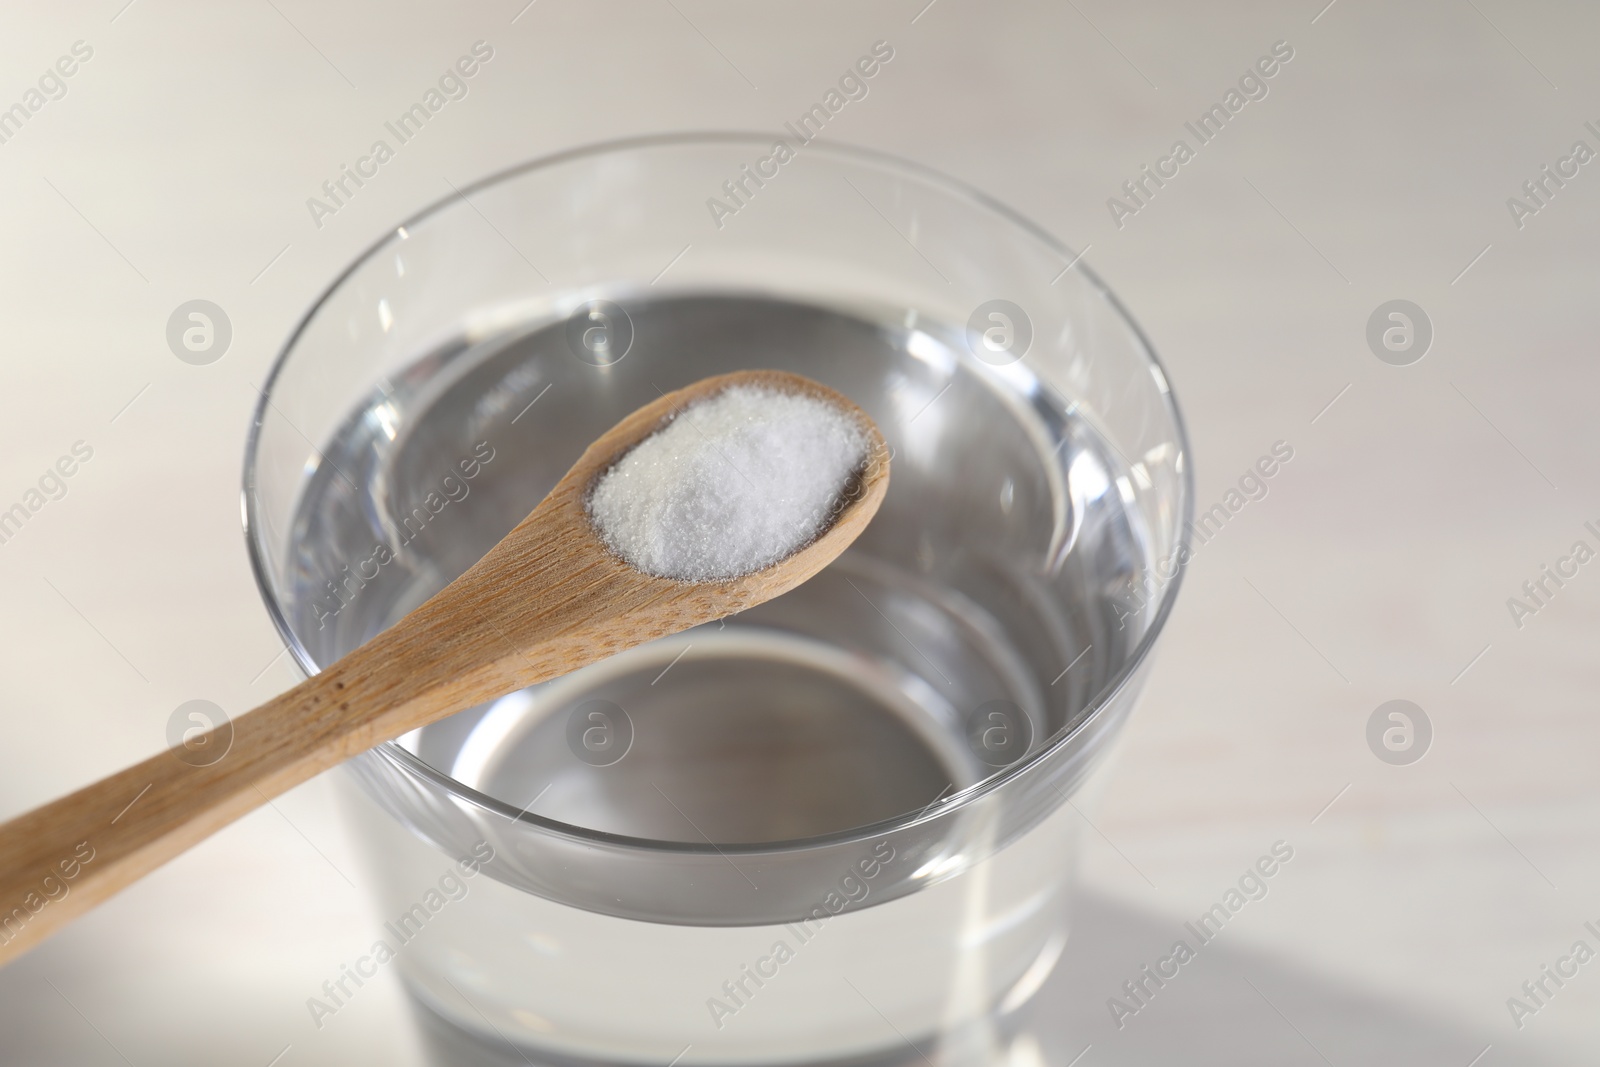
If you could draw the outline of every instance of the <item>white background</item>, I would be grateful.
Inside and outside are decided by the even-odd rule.
[[[1600,519],[1594,458],[1600,163],[1588,165],[1519,230],[1505,201],[1600,121],[1600,11],[1578,3],[1449,0],[1194,4],[906,2],[773,5],[705,0],[443,4],[112,1],[0,10],[0,107],[8,106],[79,39],[95,54],[0,152],[0,507],[8,506],[80,438],[95,455],[0,553],[0,817],[15,814],[161,749],[172,709],[196,697],[242,712],[294,681],[247,570],[237,511],[240,458],[256,385],[306,305],[372,239],[457,185],[558,148],[652,131],[777,127],[807,107],[878,38],[897,55],[825,136],[917,159],[984,188],[1081,250],[1140,320],[1162,355],[1188,419],[1203,510],[1279,439],[1296,455],[1197,558],[1085,847],[1081,924],[1051,985],[1044,1062],[1101,1064],[1581,1064],[1600,1054],[1600,962],[1591,963],[1518,1031],[1505,1001],[1600,919],[1600,729],[1593,709],[1600,562],[1591,563],[1519,631],[1505,602]],[[9,1065],[422,1064],[399,989],[372,987],[318,1032],[304,1002],[378,926],[322,779],[245,818],[0,973],[0,1059]],[[1118,1032],[1104,1003],[1279,838],[1296,857],[1180,978]],[[479,38],[496,49],[464,100],[452,103],[334,218],[315,228],[304,203]],[[1228,127],[1119,230],[1105,202],[1280,39],[1295,55]],[[1385,766],[1365,746],[1366,717],[1393,697],[1417,701],[1435,726],[1431,752],[1412,767]],[[1434,323],[1432,351],[1409,368],[1384,365],[1365,344],[1368,314],[1394,297],[1418,302]],[[194,297],[226,308],[235,336],[219,363],[190,367],[166,348],[168,314]]]

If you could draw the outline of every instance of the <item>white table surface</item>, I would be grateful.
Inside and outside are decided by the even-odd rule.
[[[1595,713],[1600,564],[1590,564],[1518,630],[1505,602],[1600,519],[1595,410],[1600,163],[1586,166],[1518,229],[1505,201],[1600,123],[1600,9],[1570,1],[1452,0],[1194,4],[906,2],[761,5],[700,0],[406,5],[110,1],[0,9],[0,108],[81,39],[94,54],[0,151],[0,298],[6,337],[0,384],[0,507],[8,506],[79,439],[95,454],[0,552],[0,817],[15,814],[160,749],[171,710],[194,697],[242,711],[293,681],[249,575],[238,525],[239,458],[256,385],[304,307],[377,234],[460,183],[571,145],[647,132],[780,126],[880,38],[897,56],[825,136],[902,154],[982,186],[1081,250],[1139,318],[1164,358],[1188,419],[1203,509],[1279,439],[1295,457],[1195,560],[1147,691],[1086,837],[1081,923],[1045,998],[1063,1021],[1032,1062],[1083,1064],[1587,1064],[1600,1057],[1600,963],[1590,963],[1519,1030],[1505,1002],[1600,919],[1600,720]],[[240,821],[0,973],[0,1062],[10,1065],[423,1064],[401,992],[381,984],[317,1031],[303,1002],[377,922],[323,779]],[[1292,842],[1296,858],[1173,985],[1119,1032],[1104,1003],[1276,839]],[[335,216],[314,227],[304,200],[477,39],[496,49],[465,100],[454,103]],[[1280,39],[1295,55],[1226,129],[1119,230],[1105,202]],[[1394,297],[1421,304],[1436,330],[1428,356],[1406,368],[1380,363],[1364,341],[1368,314]],[[218,302],[235,329],[230,351],[209,367],[180,363],[163,337],[171,310],[194,297]],[[1366,748],[1367,716],[1393,697],[1421,704],[1436,734],[1420,763],[1389,767]]]

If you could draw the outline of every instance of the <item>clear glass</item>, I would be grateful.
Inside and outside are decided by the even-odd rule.
[[[396,966],[448,1056],[634,1063],[805,1063],[847,1060],[988,1062],[1018,1028],[1065,945],[1076,825],[1069,804],[1130,711],[1186,561],[1192,493],[1182,425],[1165,376],[1136,325],[1071,252],[1003,207],[945,177],[874,153],[749,135],[641,139],[562,154],[487,180],[397,228],[340,277],[299,326],[271,375],[247,447],[244,500],[247,544],[269,611],[303,671],[314,672],[376,634],[470,566],[534,506],[594,436],[658,393],[743,366],[791,369],[845,392],[877,421],[893,449],[889,495],[869,530],[817,579],[770,603],[457,715],[351,761],[350,805],[390,922],[367,967]]]

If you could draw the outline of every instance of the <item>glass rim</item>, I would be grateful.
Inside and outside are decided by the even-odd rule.
[[[352,758],[378,756],[479,809],[554,835],[589,844],[675,854],[750,855],[791,852],[875,837],[946,817],[1004,788],[1064,749],[1101,717],[1148,659],[1172,609],[1188,563],[1195,490],[1186,429],[1167,371],[1146,334],[1109,286],[1064,243],[1019,212],[972,185],[929,166],[875,149],[813,140],[807,152],[880,169],[917,181],[993,214],[1064,259],[1069,268],[1081,273],[1132,333],[1145,360],[1159,377],[1159,389],[1179,447],[1183,500],[1175,545],[1169,557],[1181,560],[1165,586],[1149,627],[1128,657],[1080,713],[1076,723],[1036,751],[977,782],[941,796],[921,810],[829,833],[779,841],[716,844],[642,838],[588,828],[530,813],[457,780],[390,739]],[[468,195],[529,173],[577,160],[639,149],[770,143],[775,135],[760,131],[689,131],[622,138],[590,143],[528,160],[489,174],[429,204],[390,229],[358,254],[320,293],[297,322],[274,359],[261,387],[246,439],[241,494],[242,531],[253,576],[272,623],[302,672],[309,677],[322,671],[296,635],[270,581],[255,490],[255,471],[261,434],[276,385],[300,339],[325,304],[355,272],[403,237],[402,231],[420,225]]]

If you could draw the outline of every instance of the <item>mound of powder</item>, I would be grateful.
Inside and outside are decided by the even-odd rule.
[[[670,423],[634,447],[596,482],[588,510],[607,545],[631,565],[651,575],[700,582],[742,576],[776,563],[814,540],[823,531],[852,475],[864,465],[869,439],[853,415],[824,400],[756,386],[733,386],[684,408]]]

